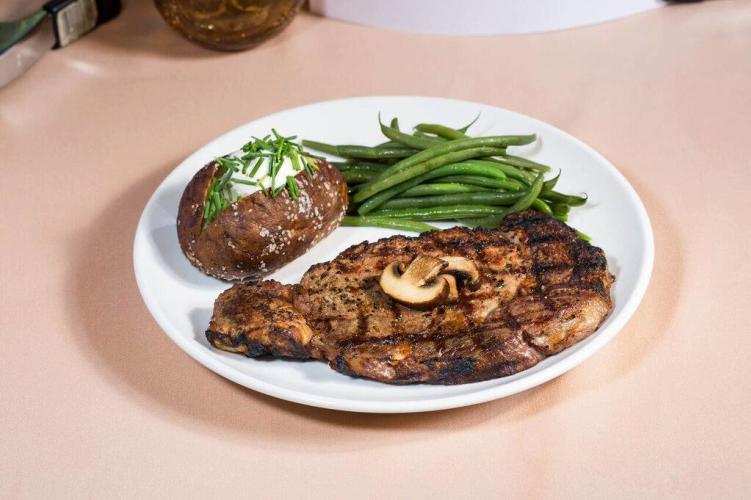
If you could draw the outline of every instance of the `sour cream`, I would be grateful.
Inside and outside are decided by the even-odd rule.
[[[263,188],[271,188],[271,177],[267,177],[260,181],[259,186],[250,185],[231,181],[233,191],[239,196],[244,197],[249,195]],[[285,185],[287,176],[293,176],[297,173],[294,169],[290,158],[285,157],[276,176],[275,187],[277,187]],[[265,160],[254,177],[238,172],[232,175],[233,178],[252,181],[257,181],[263,177],[268,173],[268,160]],[[240,158],[245,154],[241,149],[232,153],[231,157]],[[251,162],[251,168],[254,163],[255,162]]]

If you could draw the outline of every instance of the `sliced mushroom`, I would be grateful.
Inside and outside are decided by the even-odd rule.
[[[458,256],[445,256],[440,259],[447,263],[447,266],[442,269],[442,273],[450,273],[455,275],[463,280],[463,282],[471,288],[475,288],[479,283],[480,274],[478,269],[474,262],[464,257]]]
[[[458,300],[459,297],[457,283],[456,279],[453,275],[449,274],[440,274],[439,277],[447,282],[449,286],[449,291],[447,296],[447,300],[452,302]]]
[[[448,266],[448,263],[442,259],[426,255],[418,255],[407,267],[402,276],[407,279],[415,282],[418,286],[422,286],[431,281],[443,270]]]
[[[435,279],[447,263],[439,259],[424,254],[416,258],[404,269],[402,264],[398,262],[392,262],[384,270],[380,278],[380,285],[384,292],[395,300],[410,307],[420,309],[426,309],[444,301],[450,292],[450,285],[448,281],[441,278]]]

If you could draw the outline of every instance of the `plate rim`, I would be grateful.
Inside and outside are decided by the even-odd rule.
[[[442,410],[478,404],[517,394],[549,381],[574,368],[593,355],[616,336],[631,318],[645,295],[653,270],[655,251],[653,230],[646,208],[630,182],[606,157],[579,139],[556,126],[530,116],[492,104],[476,101],[430,96],[398,95],[378,95],[374,96],[356,96],[315,102],[289,108],[254,118],[219,135],[204,145],[196,149],[172,169],[157,186],[145,205],[136,228],[133,243],[133,265],[137,286],[148,311],[165,334],[193,359],[212,371],[242,386],[269,396],[297,403],[326,409],[366,413],[412,413]],[[466,105],[479,105],[495,108],[553,129],[603,162],[625,190],[636,211],[642,237],[645,242],[639,261],[641,265],[633,291],[624,304],[620,314],[601,334],[590,338],[590,342],[584,347],[535,373],[506,384],[489,387],[474,392],[414,401],[361,401],[343,398],[332,398],[285,388],[249,376],[211,356],[207,356],[200,350],[201,346],[190,337],[184,337],[173,331],[169,322],[156,305],[154,297],[146,284],[147,278],[139,266],[139,259],[145,247],[142,242],[145,237],[146,216],[155,204],[156,196],[181,167],[227,136],[233,134],[259,120],[271,118],[280,113],[299,112],[311,107],[348,101],[389,99],[393,98],[438,100]]]

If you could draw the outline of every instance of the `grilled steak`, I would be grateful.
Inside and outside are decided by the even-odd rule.
[[[492,230],[457,227],[416,237],[397,236],[351,247],[329,262],[314,265],[306,272],[299,285],[285,285],[272,281],[236,285],[219,295],[206,336],[215,347],[253,357],[262,355],[321,360],[343,373],[395,384],[418,383],[453,384],[472,382],[509,375],[528,368],[593,333],[612,309],[610,290],[613,281],[603,251],[579,239],[571,227],[533,210],[507,216],[499,228]],[[439,257],[460,256],[473,262],[479,271],[477,287],[458,286],[458,298],[424,310],[401,305],[383,291],[378,278],[389,263],[397,261],[407,265],[419,255]]]

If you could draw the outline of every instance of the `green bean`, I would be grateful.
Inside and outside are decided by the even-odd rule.
[[[502,161],[510,165],[531,170],[538,172],[548,172],[552,169],[549,166],[538,163],[528,159],[508,154],[504,154],[503,158],[499,158],[498,161]]]
[[[574,229],[578,237],[584,241],[589,242],[593,239],[588,235],[578,230]]]
[[[430,134],[419,131],[416,131],[412,134],[417,137],[423,137],[431,139],[438,141],[444,142],[447,141],[443,138]]]
[[[532,202],[531,207],[544,214],[552,216],[554,215],[552,210],[548,204],[544,201],[537,198]]]
[[[561,173],[560,169],[558,173],[554,178],[548,180],[543,182],[542,192],[547,192],[552,191],[555,187],[560,177]]]
[[[431,174],[428,179],[448,176],[453,175],[469,175],[492,178],[502,180],[507,180],[506,174],[493,166],[477,164],[469,161],[464,161],[443,166],[431,172]]]
[[[356,162],[358,163],[338,162],[329,162],[334,166],[341,172],[350,171],[365,171],[377,174],[384,170],[386,166],[378,164],[372,163],[364,163]]]
[[[553,203],[551,206],[553,212],[555,216],[567,216],[570,211],[571,206],[563,203]]]
[[[402,146],[399,142],[390,140],[376,145],[375,148],[380,149],[382,149],[392,147],[402,147]]]
[[[490,206],[501,205],[506,206],[511,205],[519,199],[524,196],[523,192],[512,193],[504,192],[476,192],[474,193],[463,193],[416,197],[393,198],[380,206],[379,209],[411,208],[432,207],[451,205],[486,205]]]
[[[541,192],[544,180],[543,179],[543,174],[539,174],[523,197],[516,201],[512,206],[505,209],[502,213],[489,216],[480,222],[480,225],[484,227],[494,227],[498,226],[504,217],[509,214],[530,208]]]
[[[467,138],[466,134],[458,130],[439,124],[422,123],[415,126],[415,130],[426,133],[434,134],[440,137],[451,140]]]
[[[481,223],[483,219],[484,218],[480,217],[478,218],[463,218],[457,219],[458,222],[462,224],[471,228],[473,228],[478,227]]]
[[[469,128],[476,123],[479,118],[481,113],[479,111],[478,113],[472,121],[468,124],[463,127],[460,127],[460,128],[456,130],[463,133],[466,133]]]
[[[341,172],[367,172],[376,175],[383,171],[383,167],[367,165],[368,164],[346,164],[336,167]]]
[[[454,182],[479,186],[488,188],[505,190],[514,192],[524,190],[525,186],[516,180],[510,179],[503,180],[493,179],[482,177],[458,175],[454,176],[448,176],[440,179],[443,182]]]
[[[381,161],[371,161],[359,159],[351,159],[344,162],[348,164],[359,165],[374,167],[384,169],[390,165],[385,162],[390,161],[390,159]]]
[[[512,191],[519,191],[523,190],[524,186],[516,181],[508,179],[505,180],[467,175],[448,175],[455,171],[453,167],[445,171],[443,167],[425,173],[421,175],[387,189],[367,199],[358,209],[358,213],[364,215],[374,210],[387,201],[409,190],[419,186],[424,182],[436,178],[443,178],[462,183],[490,189],[502,189]]]
[[[427,149],[393,165],[386,170],[367,187],[356,195],[355,201],[361,201],[383,190],[430,170],[444,165],[482,156],[492,156],[498,153],[499,149],[487,146],[477,146],[478,144],[498,142],[499,138],[481,138],[477,139],[468,139],[453,141]],[[474,147],[464,148],[467,144]]]
[[[534,179],[534,175],[518,168],[501,162],[490,159],[480,160],[469,160],[464,163],[490,166],[504,172],[509,177],[522,181],[524,184],[529,185]]]
[[[445,154],[401,170],[386,178],[382,174],[377,177],[354,196],[353,201],[358,202],[365,201],[358,212],[363,215],[374,209],[387,200],[405,190],[415,186],[430,177],[421,177],[425,174],[448,164],[455,163],[477,156],[496,149],[485,147],[466,149]],[[394,187],[402,184],[402,187]],[[381,195],[381,191],[387,191]],[[415,183],[414,179],[419,179]],[[404,181],[412,181],[408,183]]]
[[[417,220],[450,220],[483,216],[495,216],[506,211],[507,208],[477,205],[452,205],[452,206],[417,208],[389,209],[383,209],[373,213],[372,216],[383,216],[401,218],[407,218]]]
[[[455,220],[470,226],[497,227],[506,215],[531,208],[565,222],[572,207],[584,205],[587,201],[586,195],[570,195],[555,191],[561,172],[546,181],[543,176],[550,166],[507,153],[507,146],[526,145],[536,141],[536,134],[471,137],[466,134],[467,129],[477,121],[479,115],[466,126],[458,129],[436,123],[419,123],[412,133],[402,132],[396,117],[387,125],[379,121],[381,131],[389,140],[374,147],[354,145],[336,145],[304,140],[303,146],[347,159],[343,162],[330,162],[341,172],[347,183],[351,201],[342,226],[372,226],[419,232],[437,229],[420,221],[439,220]],[[206,211],[218,211],[218,204],[208,199]],[[588,242],[591,238],[577,230],[577,235]]]
[[[416,130],[422,132],[431,133],[449,140],[468,137],[466,134],[467,130],[479,119],[480,115],[479,112],[470,123],[457,129],[452,128],[444,125],[438,124],[423,123],[419,124],[415,127]]]
[[[374,178],[378,174],[362,170],[347,170],[347,171],[340,172],[344,179],[348,183],[360,183],[367,182]]]
[[[374,210],[390,199],[404,192],[421,184],[424,180],[424,174],[423,176],[419,176],[380,192],[368,199],[358,207],[358,213],[362,215],[366,214]],[[358,193],[356,193],[351,199],[353,200]]]
[[[398,184],[367,199],[357,210],[359,214],[364,215],[374,210],[390,199],[395,197],[408,190],[416,187],[426,181],[437,178],[467,179],[469,181],[464,184],[474,184],[483,187],[498,189],[506,189],[510,191],[520,191],[525,187],[516,181],[506,179],[482,177],[478,177],[470,175],[450,175],[454,173],[465,171],[461,165],[448,165],[427,172],[402,183]],[[483,184],[483,180],[488,182]],[[363,189],[367,189],[366,185]]]
[[[346,158],[371,159],[406,158],[413,156],[416,152],[416,150],[402,146],[391,146],[378,148],[356,145],[334,145],[308,140],[303,140],[302,143],[305,147],[326,153]]]
[[[428,196],[442,194],[449,194],[492,191],[492,189],[478,186],[456,183],[439,183],[424,184],[418,185],[403,192],[398,196],[409,197],[415,197]]]
[[[380,148],[399,145],[401,144],[395,141],[390,140],[385,142],[384,142],[375,146],[376,148]],[[391,127],[399,131],[398,117],[393,117],[390,123]]]
[[[397,160],[393,159],[375,160],[355,159],[346,159],[343,163],[350,165],[359,165],[368,166],[384,170],[392,164],[388,162],[393,162]]]
[[[422,137],[408,134],[386,125],[381,122],[379,116],[379,123],[382,133],[389,139],[397,142],[411,148],[420,149],[427,149],[439,144],[445,143],[439,139],[434,139],[426,137]]]
[[[417,153],[394,164],[381,175],[383,179],[393,174],[405,169],[443,155],[463,150],[484,147],[490,147],[497,151],[502,147],[511,144],[527,144],[536,140],[536,134],[522,136],[491,136],[475,138],[460,139],[440,144]],[[371,195],[378,191],[374,191],[367,196]],[[495,153],[485,156],[493,156]]]
[[[364,216],[351,216],[347,215],[342,218],[341,226],[359,226],[380,227],[401,230],[413,231],[420,233],[439,229],[434,226],[422,222],[410,220],[389,218],[390,217]]]
[[[339,150],[340,146],[338,146],[320,142],[308,140],[303,140],[302,142],[303,146],[326,153],[339,156],[344,156],[339,154]],[[359,147],[365,147],[363,146],[356,146]]]
[[[541,194],[541,198],[554,203],[563,203],[573,207],[580,206],[584,205],[588,199],[586,195],[582,196],[568,195],[554,191],[550,191],[548,192],[544,192]]]

